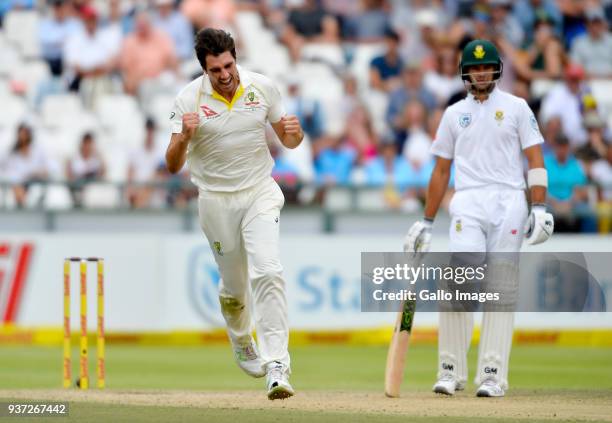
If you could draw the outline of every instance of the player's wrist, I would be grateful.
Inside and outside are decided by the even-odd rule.
[[[531,211],[534,212],[539,212],[539,213],[548,211],[547,210],[547,206],[546,203],[542,203],[538,202],[536,203],[532,203],[531,206]]]
[[[183,144],[188,144],[191,138],[191,134],[190,134],[183,132],[181,133],[180,142]]]

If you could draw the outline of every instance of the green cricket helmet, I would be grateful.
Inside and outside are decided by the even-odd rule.
[[[494,80],[498,80],[501,78],[503,71],[503,64],[498,51],[494,44],[487,40],[478,39],[470,42],[464,47],[461,58],[460,69],[461,78],[466,81],[470,82],[469,76],[466,69],[470,66],[485,64],[488,65],[495,65],[496,67]]]

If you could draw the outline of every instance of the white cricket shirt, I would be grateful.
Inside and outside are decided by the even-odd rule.
[[[433,154],[440,157],[454,160],[455,172],[455,188],[459,190],[497,185],[502,185],[514,189],[525,189],[526,185],[523,170],[521,150],[544,142],[535,117],[524,99],[515,96],[505,92],[496,87],[484,102],[479,102],[471,95],[447,108],[443,116],[431,148]]]
[[[170,117],[173,133],[180,133],[182,129],[182,114],[199,111],[201,125],[187,147],[187,163],[192,182],[202,191],[233,192],[249,188],[270,177],[274,163],[267,146],[265,132],[266,122],[277,123],[285,113],[283,109],[279,92],[270,79],[263,75],[238,68],[241,83],[233,99],[229,102],[213,90],[210,80],[204,75],[191,82],[178,94]],[[198,96],[200,101],[196,108]]]

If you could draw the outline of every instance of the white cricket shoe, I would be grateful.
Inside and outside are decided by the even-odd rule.
[[[440,377],[433,387],[433,392],[435,393],[447,395],[454,395],[455,391],[461,391],[466,387],[462,384],[460,384],[452,374],[445,374]]]
[[[294,395],[295,393],[288,379],[288,370],[286,366],[278,361],[273,362],[268,364],[267,369],[267,387],[268,391],[267,395],[269,400],[282,399],[288,398]]]
[[[234,340],[230,337],[235,359],[238,365],[244,372],[253,377],[257,378],[262,377],[266,374],[264,362],[260,357],[254,339],[250,336],[246,342],[239,342],[238,340]]]
[[[480,386],[477,391],[476,396],[479,397],[502,397],[506,394],[504,390],[494,379],[486,379]]]

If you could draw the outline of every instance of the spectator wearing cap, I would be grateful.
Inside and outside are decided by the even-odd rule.
[[[562,16],[555,0],[516,0],[514,3],[513,14],[521,26],[525,35],[525,45],[529,45],[533,42],[534,38],[535,25],[537,21],[545,20],[550,22],[555,36],[560,37],[562,34]]]
[[[11,152],[5,161],[4,166],[5,179],[11,183],[17,207],[22,207],[25,205],[26,195],[31,184],[38,182],[45,181],[48,177],[50,167],[50,163],[42,150],[33,144],[33,135],[32,130],[27,124],[20,124],[17,129],[17,138]]]
[[[51,2],[52,12],[51,16],[42,20],[39,27],[38,35],[41,48],[41,54],[43,58],[48,64],[52,75],[59,76],[63,73],[62,58],[63,50],[66,42],[75,33],[80,30],[81,26],[77,19],[73,18],[70,14],[70,6],[66,0],[54,0]]]
[[[436,107],[436,100],[435,95],[426,88],[423,83],[423,74],[418,63],[410,62],[404,66],[402,73],[402,86],[391,93],[387,110],[386,115],[387,122],[393,130],[396,136],[396,142],[401,146],[406,138],[407,124],[405,117],[404,110],[407,104],[411,101],[415,100],[421,102],[425,107],[428,112]]]
[[[511,12],[514,3],[510,0],[490,0],[491,12],[491,24],[495,33],[505,38],[510,44],[516,48],[521,47],[524,40],[524,33],[522,27]]]
[[[191,59],[193,55],[194,40],[193,39],[193,28],[187,19],[179,11],[175,9],[174,0],[155,0],[156,11],[153,16],[153,25],[158,29],[166,33],[173,41],[177,56],[182,61]]]
[[[580,163],[572,153],[570,144],[565,136],[559,136],[553,144],[553,151],[545,154],[544,161],[548,174],[548,201],[555,216],[555,230],[560,232],[567,231],[577,231],[581,228],[574,212],[587,201],[587,177]]]
[[[158,165],[164,161],[164,153],[159,147],[156,141],[156,127],[155,123],[152,119],[148,118],[145,125],[145,138],[142,146],[130,154],[128,165],[128,172],[127,177],[128,189],[127,194],[130,205],[135,208],[139,208],[146,207],[151,205],[151,198],[154,191],[154,187],[146,185],[155,182]]]
[[[101,28],[98,24],[99,15],[93,7],[86,5],[79,9],[84,28],[71,36],[66,43],[63,56],[64,67],[70,81],[69,85],[70,89],[76,91],[80,89],[82,84],[91,82],[90,86],[96,86],[100,89],[109,82],[110,75],[116,66],[116,38],[110,33]]]
[[[525,54],[521,54],[514,50],[512,51],[514,66],[517,73],[523,80],[530,81],[538,79],[556,79],[560,78],[562,74],[563,62],[565,54],[560,40],[555,36],[552,22],[546,19],[536,21],[535,27],[535,35],[534,42],[530,45]]]
[[[606,144],[612,141],[611,134],[607,127],[606,123],[602,118],[598,109],[596,100],[591,96],[586,96],[583,102],[585,109],[583,113],[583,125],[588,134],[588,141],[583,148],[582,155],[578,157],[588,160],[593,160],[606,156]]]
[[[386,50],[384,55],[376,57],[371,61],[370,68],[370,84],[372,88],[386,92],[390,92],[399,87],[401,71],[403,67],[403,61],[400,56],[399,49],[400,39],[399,35],[389,28],[385,33],[385,42]]]
[[[564,69],[564,81],[553,88],[543,99],[541,109],[541,119],[544,125],[548,125],[549,121],[555,118],[559,118],[561,125],[562,133],[567,137],[574,148],[580,147],[586,143],[588,138],[587,133],[583,127],[582,116],[582,99],[588,92],[588,87],[584,85],[585,74],[584,70],[580,65],[571,63]]]
[[[587,32],[584,34],[576,37],[572,45],[570,54],[573,61],[583,65],[589,77],[604,78],[612,78],[612,35],[609,31],[603,10],[600,8],[590,8],[585,12]]]
[[[149,14],[145,11],[141,11],[135,17],[135,31],[125,38],[120,56],[120,66],[123,76],[125,91],[131,94],[136,94],[141,83],[146,80],[156,79],[165,73],[172,72],[176,73],[178,64],[172,40],[163,32],[153,27]]]
[[[458,55],[456,50],[450,46],[444,46],[439,48],[436,54],[435,67],[431,70],[426,72],[424,78],[424,86],[435,95],[438,106],[444,106],[453,94],[464,91],[464,84],[457,72],[458,60]]]

